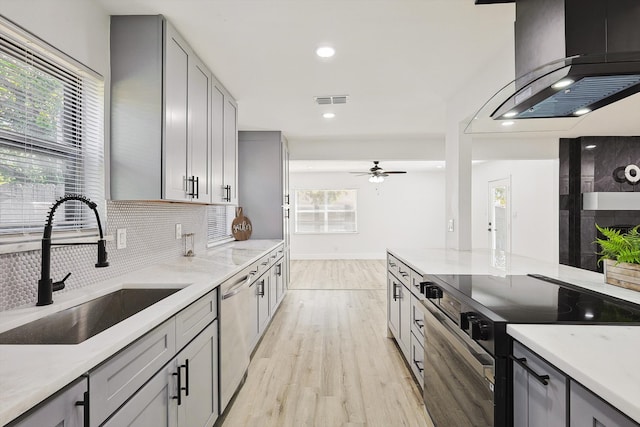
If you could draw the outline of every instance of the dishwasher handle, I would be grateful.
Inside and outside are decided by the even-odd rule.
[[[246,287],[250,285],[253,278],[253,272],[251,272],[231,286],[226,293],[222,295],[222,300],[230,298],[239,293]]]

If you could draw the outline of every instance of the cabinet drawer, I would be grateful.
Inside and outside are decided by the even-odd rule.
[[[424,309],[420,300],[413,295],[411,295],[410,317],[411,327],[411,332],[417,337],[422,340],[424,340]]]
[[[395,276],[399,275],[398,274],[398,268],[399,262],[393,255],[389,254],[388,253],[387,262],[387,268],[388,272],[389,272]]]
[[[423,376],[424,366],[424,355],[423,338],[422,338],[411,333],[411,343],[410,360],[408,360],[411,367],[412,371],[418,382],[421,388],[424,388],[424,380]]]
[[[420,284],[423,280],[423,275],[420,273],[413,270],[410,270],[410,285],[411,283],[410,289],[413,294],[419,299],[425,299],[424,295],[420,293]]]
[[[176,352],[175,337],[175,319],[170,319],[125,349],[91,372],[89,376],[89,388],[91,395],[90,417],[92,426],[98,426],[112,413],[119,407],[168,362],[173,358]]]
[[[570,383],[570,427],[592,426],[603,427],[638,427],[638,424],[628,418],[616,409],[588,390],[572,380]]]
[[[210,323],[217,317],[217,296],[218,288],[210,292],[180,312],[176,316],[176,350],[180,350],[194,338]]]

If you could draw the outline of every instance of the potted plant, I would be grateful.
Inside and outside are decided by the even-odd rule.
[[[625,233],[618,230],[598,226],[596,223],[596,227],[604,237],[595,240],[601,247],[599,262],[604,262],[605,283],[640,291],[640,224]]]

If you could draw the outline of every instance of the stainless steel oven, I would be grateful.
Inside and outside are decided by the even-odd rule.
[[[424,401],[426,408],[436,427],[454,426],[459,427],[477,427],[494,426],[494,390],[495,382],[494,375],[495,363],[493,357],[460,329],[458,316],[456,322],[446,314],[455,309],[456,301],[443,312],[444,307],[440,307],[440,302],[447,303],[448,299],[433,298],[425,301],[425,340]]]

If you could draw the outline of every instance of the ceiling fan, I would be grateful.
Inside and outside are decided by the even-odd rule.
[[[362,176],[369,175],[369,181],[373,183],[380,183],[384,181],[384,177],[386,177],[391,174],[403,174],[407,171],[386,171],[381,167],[379,165],[379,161],[373,161],[374,165],[368,172],[351,172],[349,173],[357,174]]]

